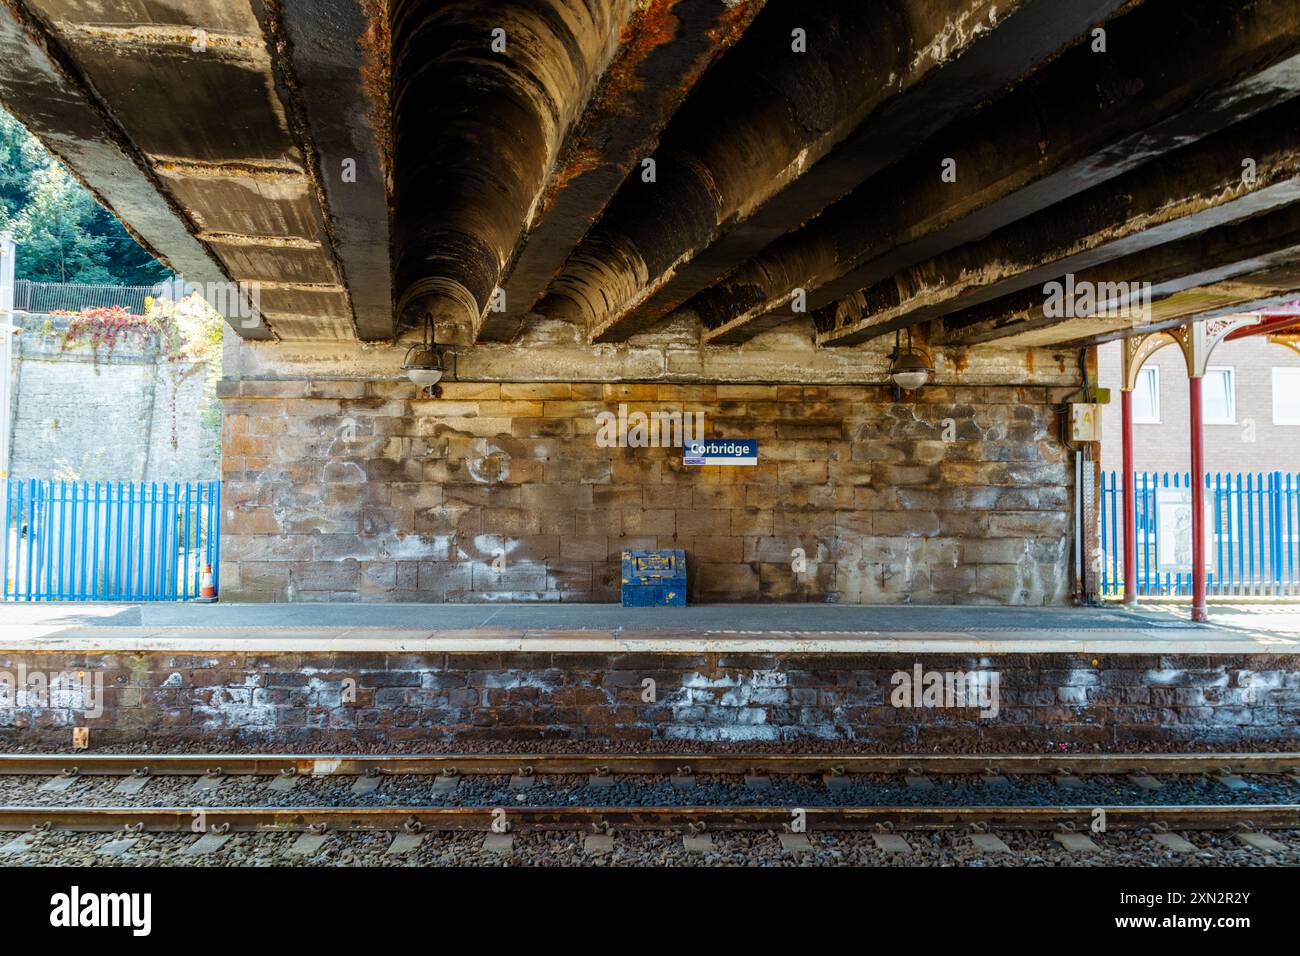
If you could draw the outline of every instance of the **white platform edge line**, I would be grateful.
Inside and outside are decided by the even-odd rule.
[[[1041,639],[975,640],[969,638],[841,639],[738,638],[718,639],[669,638],[665,639],[563,638],[354,638],[177,638],[172,637],[94,638],[79,636],[37,638],[0,645],[0,654],[51,653],[168,653],[181,654],[236,653],[255,655],[298,653],[626,653],[687,654],[714,653],[802,654],[976,654],[1279,655],[1300,654],[1300,641],[1261,641],[1240,638],[1187,641],[1167,640],[1077,640]]]

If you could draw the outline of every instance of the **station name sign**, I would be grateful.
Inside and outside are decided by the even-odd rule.
[[[753,439],[696,439],[685,442],[683,464],[687,466],[756,466],[758,462],[758,441]]]

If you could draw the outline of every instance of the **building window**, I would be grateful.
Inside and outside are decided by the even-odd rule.
[[[1137,424],[1160,424],[1160,409],[1159,366],[1149,365],[1140,370],[1133,393],[1133,421]]]
[[[1204,423],[1209,424],[1236,424],[1235,391],[1235,370],[1230,367],[1209,367],[1204,377],[1203,392],[1203,401]]]
[[[1300,425],[1300,367],[1276,367],[1272,369],[1273,379],[1272,384],[1273,392],[1273,420],[1275,425]]]

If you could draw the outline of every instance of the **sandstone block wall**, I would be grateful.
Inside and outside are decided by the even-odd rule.
[[[885,387],[851,385],[498,383],[448,382],[441,400],[422,399],[407,382],[328,379],[248,380],[224,382],[222,596],[226,600],[497,601],[616,601],[619,594],[619,556],[630,548],[685,548],[693,601],[826,601],[852,603],[981,603],[1035,605],[1064,603],[1071,594],[1073,470],[1061,437],[1059,405],[1074,386],[929,386],[910,403],[895,403]],[[597,440],[600,412],[617,412],[621,402],[630,410],[704,413],[706,437],[758,438],[760,462],[756,467],[686,467],[679,448],[601,447]]]

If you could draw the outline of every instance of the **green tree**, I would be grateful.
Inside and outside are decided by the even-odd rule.
[[[38,142],[19,123],[0,109],[0,222],[8,222],[27,205],[30,199],[32,173],[46,164],[48,155]]]
[[[89,228],[96,203],[59,165],[50,164],[33,172],[31,200],[13,224],[14,237],[22,250],[17,262],[27,278],[52,282],[107,283],[112,281],[104,237],[93,235]]]
[[[170,272],[133,240],[118,221],[33,137],[14,118],[0,110],[0,229],[9,229],[20,246],[17,262],[17,277],[39,281],[146,285],[164,280]]]

